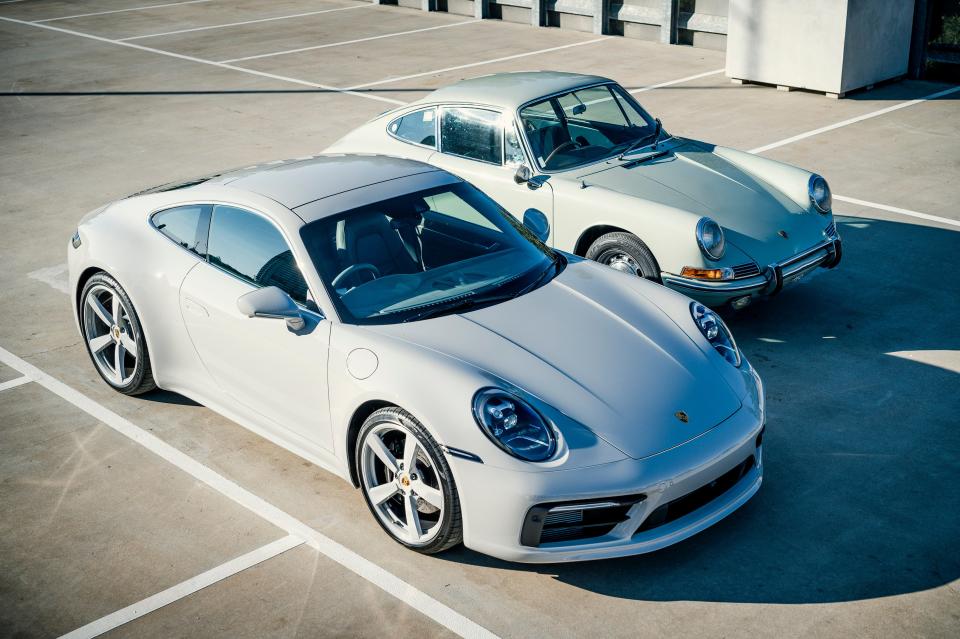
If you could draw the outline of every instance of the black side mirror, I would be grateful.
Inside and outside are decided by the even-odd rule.
[[[524,226],[536,236],[541,242],[546,242],[550,232],[550,227],[549,222],[545,214],[539,210],[534,208],[529,208],[524,213],[522,222]]]

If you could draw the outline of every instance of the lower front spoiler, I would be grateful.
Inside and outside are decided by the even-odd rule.
[[[567,471],[535,472],[510,472],[456,459],[452,460],[463,507],[465,545],[472,549],[504,560],[527,563],[558,563],[615,558],[653,552],[697,534],[729,515],[749,500],[760,488],[763,472],[762,422],[756,414],[744,408],[711,430],[678,447],[642,460],[629,459]],[[532,511],[544,505],[589,501],[616,501],[632,495],[634,504],[620,524],[605,535],[590,538],[537,544],[524,539],[524,523]],[[658,510],[716,481],[751,457],[751,466],[724,492],[675,519],[645,529],[645,524]]]
[[[842,258],[842,243],[839,237],[835,237],[781,262],[772,264],[766,267],[761,275],[737,280],[718,282],[701,281],[668,273],[661,273],[662,280],[665,285],[712,306],[718,306],[737,299],[748,297],[772,297],[800,279],[809,272],[819,267],[831,269],[837,266]]]

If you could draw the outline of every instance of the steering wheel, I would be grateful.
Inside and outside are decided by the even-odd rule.
[[[368,271],[373,275],[373,279],[379,278],[380,274],[379,270],[375,265],[368,263],[357,263],[349,266],[341,271],[331,282],[331,286],[335,288],[348,277],[358,272]]]
[[[550,161],[557,153],[566,148],[570,146],[574,146],[580,149],[580,144],[574,140],[568,140],[558,145],[544,160],[543,165],[546,166],[550,163]]]

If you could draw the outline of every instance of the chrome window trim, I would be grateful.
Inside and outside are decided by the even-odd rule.
[[[424,107],[416,108],[395,117],[387,123],[385,129],[388,135],[401,142],[422,148],[434,151],[439,151],[439,115],[435,113],[434,120],[434,129],[435,145],[431,146],[411,141],[400,137],[390,131],[390,127],[393,123],[406,117],[422,111],[433,110],[438,113],[440,105],[431,105]]]

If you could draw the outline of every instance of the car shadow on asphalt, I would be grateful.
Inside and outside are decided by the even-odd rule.
[[[730,517],[691,539],[649,555],[577,564],[525,565],[502,562],[462,548],[441,556],[448,560],[509,570],[536,571],[586,591],[633,600],[734,602],[795,604],[849,601],[911,593],[941,586],[960,577],[960,554],[955,550],[960,528],[960,373],[944,368],[944,351],[952,351],[953,368],[960,348],[960,281],[952,272],[960,250],[960,232],[909,224],[839,217],[845,250],[843,264],[729,319],[742,349],[765,380],[768,403],[768,429],[764,440],[765,481],[757,496]]]

